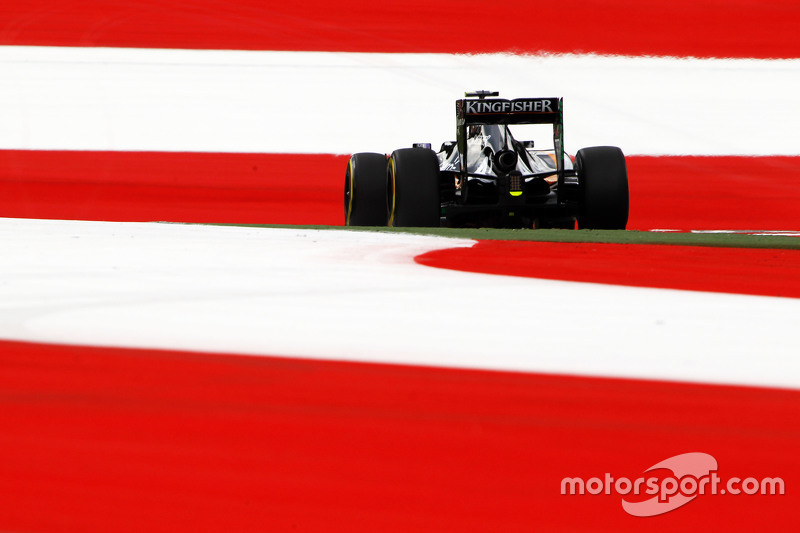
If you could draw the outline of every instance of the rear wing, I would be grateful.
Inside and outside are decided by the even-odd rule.
[[[490,96],[498,96],[498,92],[478,91],[473,93],[467,93],[465,98],[456,101],[457,134],[457,142],[461,157],[461,165],[462,173],[466,172],[466,152],[467,126],[472,125],[503,124],[552,124],[558,182],[559,201],[563,200],[564,168],[563,125],[563,98],[524,98],[511,100],[485,97]]]
[[[456,112],[459,125],[504,124],[558,124],[562,122],[562,98],[530,98],[510,100],[502,99],[481,99],[461,99],[456,101]]]

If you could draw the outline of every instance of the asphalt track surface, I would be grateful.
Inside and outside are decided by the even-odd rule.
[[[468,531],[538,529],[613,531],[644,528],[654,531],[796,527],[800,401],[798,390],[436,368],[186,352],[0,342],[3,429],[0,441],[0,529],[9,531],[274,530],[340,531],[409,530]],[[383,4],[367,11],[358,2],[321,15],[313,4],[267,8],[243,3],[191,2],[167,14],[160,3],[139,3],[134,9],[100,2],[30,3],[2,6],[0,43],[14,45],[132,46],[299,50],[489,52],[508,50],[769,58],[798,57],[798,6],[789,2],[719,4],[711,2],[561,6],[571,13],[572,39],[546,28],[528,41],[507,30],[467,40],[459,29],[486,10],[483,5],[461,10],[425,5],[423,17],[409,5]],[[1,181],[4,216],[67,219],[333,224],[341,222],[339,179],[344,159],[334,155],[138,153],[114,152],[4,151],[0,157],[13,178]],[[797,158],[659,158],[640,156],[630,158],[633,229],[797,229]],[[660,459],[693,450],[714,454],[723,476],[781,476],[789,486],[785,496],[708,496],[664,516],[644,519],[625,515],[616,495],[569,497],[558,494],[560,478],[573,475],[602,477],[603,472],[634,478]],[[753,293],[797,297],[797,260],[750,259],[760,253],[722,251],[694,258],[706,267],[747,264],[729,280],[682,288],[731,291],[751,274]],[[259,168],[294,168],[299,158],[318,169],[302,197],[269,179],[265,189]],[[543,244],[481,243],[473,249],[484,263],[474,269],[515,274],[525,264],[491,264],[499,248],[521,246],[540,254]],[[509,18],[508,23],[557,17],[550,4],[511,5],[527,16]],[[730,180],[711,181],[696,168],[724,171]],[[630,280],[630,257],[613,250],[606,260],[624,262]],[[215,179],[222,170],[232,176],[225,189]],[[753,193],[739,195],[729,176]],[[686,186],[712,194],[686,197]],[[554,260],[569,259],[562,250],[551,250]]]

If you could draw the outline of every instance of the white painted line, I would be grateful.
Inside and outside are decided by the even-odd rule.
[[[156,348],[372,362],[793,387],[800,387],[800,331],[796,328],[800,299],[780,298],[610,286],[463,273],[425,267],[412,262],[412,257],[427,250],[472,245],[472,241],[408,235],[156,224],[0,219],[0,239],[5,244],[0,264],[0,338],[57,343]]]
[[[23,47],[0,47],[0,63],[4,81],[0,86],[0,148],[35,149],[320,153],[385,152],[417,142],[439,143],[455,138],[454,102],[466,89],[499,89],[503,97],[564,96],[566,148],[573,153],[583,146],[618,144],[627,154],[767,155],[800,153],[794,125],[800,122],[800,60],[696,59],[578,55],[523,56],[501,55],[396,54]]]
[[[704,234],[739,234],[756,235],[779,236],[800,236],[800,232],[792,230],[691,230],[691,233]],[[665,230],[650,230],[653,231],[667,231]]]

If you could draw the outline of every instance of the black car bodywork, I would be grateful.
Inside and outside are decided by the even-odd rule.
[[[351,156],[345,179],[345,223],[349,225],[443,226],[569,228],[586,228],[625,229],[628,216],[628,183],[624,155],[617,147],[596,147],[579,150],[574,160],[565,154],[563,146],[563,98],[525,98],[510,100],[495,98],[498,94],[480,90],[456,101],[457,141],[444,143],[435,154],[428,144],[416,144],[411,148],[396,150],[390,156],[362,153]],[[525,124],[552,124],[553,150],[537,150],[532,141],[519,141],[512,135],[511,126]]]

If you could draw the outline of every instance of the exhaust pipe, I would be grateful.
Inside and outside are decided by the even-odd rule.
[[[503,150],[495,153],[493,160],[493,166],[502,173],[507,173],[516,169],[518,158],[516,152],[509,150]]]

